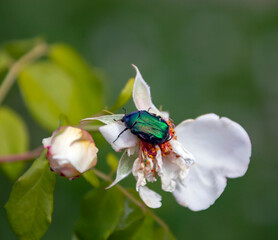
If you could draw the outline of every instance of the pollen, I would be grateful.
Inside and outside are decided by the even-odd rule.
[[[166,155],[170,154],[170,153],[172,150],[172,148],[169,142],[165,142],[165,143],[159,145],[159,146],[161,150],[162,156],[166,156]]]
[[[158,150],[155,145],[146,142],[142,140],[140,142],[140,148],[142,152],[143,152],[146,157],[147,155],[150,159],[154,159],[156,156]]]
[[[173,120],[169,120],[167,121],[166,121],[169,127],[169,131],[171,138],[172,138],[176,139],[175,132],[174,128],[175,130],[175,126],[173,122],[171,121]]]

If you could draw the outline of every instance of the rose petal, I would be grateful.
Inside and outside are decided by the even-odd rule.
[[[42,143],[45,149],[46,148],[47,148],[51,146],[52,137],[47,137],[49,138],[44,138],[42,141]]]
[[[170,154],[163,157],[163,165],[161,173],[161,177],[162,189],[165,191],[172,192],[175,190],[176,186],[176,182],[180,180],[183,183],[188,173],[189,168],[185,160],[179,157],[178,156],[177,158],[175,154]]]
[[[113,115],[105,115],[97,117],[92,117],[83,119],[79,122],[88,122],[96,120],[99,121],[103,122],[105,124],[111,124],[116,122],[114,121],[120,121],[124,116],[124,114],[115,114]]]
[[[106,188],[106,189],[110,188],[126,177],[131,173],[134,162],[138,156],[138,153],[136,153],[130,156],[128,155],[127,150],[126,150],[121,157],[117,170],[117,173],[116,178],[112,184]]]
[[[95,145],[94,141],[89,133],[79,128],[65,126],[59,128],[54,132],[50,138],[43,139],[43,144],[48,150],[47,156],[50,163],[52,169],[67,177],[74,177],[81,174],[95,166],[97,162],[97,154],[98,150]]]
[[[169,158],[168,157],[164,157],[163,160],[162,174],[160,175],[161,179],[161,183],[163,191],[172,192],[175,190],[176,186],[176,180],[178,177],[179,167],[171,162]]]
[[[148,187],[144,186],[139,188],[139,194],[141,198],[148,207],[153,208],[157,208],[161,207],[161,201],[162,197],[157,193],[149,189]]]
[[[207,170],[206,168],[201,166],[197,167],[194,164],[189,170],[188,176],[185,180],[185,186],[179,181],[177,181],[176,189],[173,194],[177,201],[180,205],[185,206],[194,211],[198,211],[207,209],[211,205],[214,203],[217,198],[221,195],[224,190],[226,186],[226,178],[216,174],[211,170]]]
[[[245,130],[238,124],[227,118],[221,118],[214,114],[208,114],[200,117],[195,120],[184,121],[180,125],[176,127],[176,134],[180,143],[189,151],[194,155],[195,160],[195,164],[190,167],[189,173],[185,181],[185,186],[178,182],[177,188],[173,193],[178,202],[182,205],[187,206],[191,209],[196,211],[205,209],[212,205],[217,198],[221,195],[226,185],[226,177],[232,178],[239,177],[245,174],[250,160],[251,150],[251,145],[250,140]]]
[[[137,181],[136,184],[136,190],[139,191],[139,188],[146,185],[146,181],[144,171],[144,164],[145,163],[141,162],[140,158],[137,158],[134,162],[133,166],[132,171],[133,176],[135,177]]]
[[[121,132],[125,129],[125,125],[118,123],[113,123],[100,127],[99,130],[102,134],[106,140],[112,147],[117,153],[123,149],[133,147],[137,145],[138,143],[138,138],[128,130],[127,130],[121,134],[119,138],[118,137]]]
[[[156,108],[152,102],[151,97],[150,88],[147,84],[143,79],[138,69],[135,65],[131,65],[135,68],[136,72],[136,76],[134,85],[133,90],[133,100],[138,110],[149,110],[149,111],[157,114],[160,115],[160,111]]]
[[[71,159],[71,163],[79,172],[83,173],[88,170],[95,166],[97,162],[97,154],[98,150],[93,142],[90,142],[81,140],[79,141],[75,141],[71,146],[70,151],[68,151],[67,156],[68,154],[68,159]]]
[[[187,165],[192,165],[194,162],[194,157],[190,152],[185,149],[183,145],[176,140],[174,139],[172,139],[168,142],[170,143],[175,154],[181,157],[185,161]]]
[[[162,111],[160,114],[161,117],[162,115],[162,118],[168,121],[169,119],[169,112],[165,111]]]

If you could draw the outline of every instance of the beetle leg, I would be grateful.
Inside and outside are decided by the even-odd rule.
[[[123,117],[122,119],[117,119],[119,120],[116,119],[112,119],[117,122],[118,121],[124,122]]]
[[[127,128],[125,128],[118,136],[113,142],[114,144],[116,140],[118,140],[119,137],[127,130],[129,129]]]

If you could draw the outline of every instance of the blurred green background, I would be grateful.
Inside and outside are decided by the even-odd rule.
[[[249,133],[253,146],[251,162],[246,175],[241,179],[229,180],[225,191],[212,207],[202,212],[193,212],[178,205],[170,193],[159,191],[163,196],[163,206],[156,213],[167,222],[177,239],[277,239],[278,229],[278,173],[277,148],[278,120],[278,1],[265,0],[185,1],[138,1],[116,0],[105,1],[81,0],[77,1],[69,0],[0,0],[0,44],[15,39],[32,38],[38,36],[45,38],[49,43],[64,42],[71,45],[80,52],[91,65],[101,68],[106,73],[105,91],[110,107],[128,79],[135,76],[134,70],[130,67],[131,63],[137,64],[146,82],[151,86],[153,101],[157,106],[162,105],[164,110],[169,110],[172,118],[176,124],[185,119],[194,118],[202,114],[212,112],[228,117],[242,125]],[[78,217],[81,197],[92,188],[81,178],[71,182],[58,176],[55,197],[53,222],[43,239],[71,239],[73,227]],[[23,103],[16,85],[5,99],[4,104],[10,106],[24,117],[32,136],[30,148],[34,148],[40,145],[41,139],[50,135],[33,121]],[[0,240],[16,239],[9,227],[3,206],[0,210]],[[2,207],[7,200],[12,184],[6,177],[0,174],[0,201]],[[111,148],[107,148],[103,153],[99,155],[99,166],[105,168],[102,160]],[[135,180],[131,176],[123,182],[129,186],[135,186]],[[131,101],[126,108],[129,113],[135,109]]]

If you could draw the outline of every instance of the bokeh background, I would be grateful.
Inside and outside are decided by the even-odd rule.
[[[203,1],[189,0],[185,1],[169,0],[138,1],[118,0],[100,1],[90,0],[0,0],[0,44],[10,40],[30,38],[38,36],[45,38],[49,43],[64,42],[73,46],[91,65],[102,69],[106,76],[105,88],[108,105],[113,103],[127,80],[136,74],[129,64],[135,63],[151,87],[154,104],[169,111],[176,124],[185,119],[194,118],[202,114],[212,112],[231,118],[241,124],[249,133],[253,146],[251,162],[246,175],[241,179],[229,180],[225,191],[215,204],[205,211],[193,212],[178,205],[170,193],[158,192],[163,195],[163,206],[155,212],[167,222],[177,239],[277,239],[278,231],[278,162],[277,158],[278,112],[278,3],[274,0],[241,0]],[[43,239],[71,239],[73,227],[78,217],[81,197],[91,188],[82,178],[71,182],[58,176],[55,197],[53,222]],[[51,134],[39,127],[29,115],[16,85],[5,99],[4,104],[10,106],[23,116],[32,135],[30,148],[38,147],[42,138]],[[16,239],[9,227],[3,206],[0,210],[0,239],[6,240]],[[2,207],[7,200],[12,184],[2,173],[0,179],[0,201]],[[100,168],[106,168],[100,159],[111,150],[108,146],[99,158]],[[135,186],[135,180],[131,176],[122,184]],[[126,106],[129,112],[135,109],[132,102]]]

